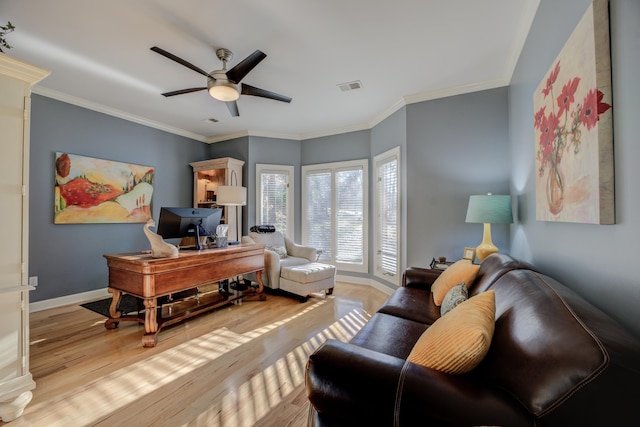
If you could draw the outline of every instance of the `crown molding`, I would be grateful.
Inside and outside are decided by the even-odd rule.
[[[506,86],[509,84],[510,76],[499,79],[417,94],[404,97],[367,122],[349,126],[329,129],[303,134],[293,134],[254,130],[247,130],[216,136],[207,136],[188,131],[134,115],[77,97],[39,86],[33,87],[33,93],[109,115],[195,140],[209,144],[221,142],[243,137],[251,136],[302,141],[306,140],[371,129],[402,108],[408,105],[421,102]]]
[[[507,86],[509,83],[509,79],[504,77],[498,79],[465,85],[418,94],[408,96],[404,98],[407,105],[417,103],[443,98],[487,90]]]
[[[33,93],[74,105],[126,120],[163,131],[203,142],[206,142],[206,137],[202,135],[192,132],[177,128],[158,122],[138,116],[81,98],[43,87],[35,86],[32,91]]]
[[[248,130],[219,136],[207,137],[204,142],[209,143],[209,144],[214,143],[226,141],[242,137],[250,136],[270,138],[279,139],[286,139],[299,141],[301,140],[300,135],[292,134],[281,133],[266,131],[256,131]]]
[[[52,73],[51,71],[44,69],[18,59],[12,57],[4,53],[0,53],[0,74],[23,81],[31,85],[33,85],[42,80]]]
[[[308,133],[300,136],[300,140],[306,140],[330,136],[352,132],[355,132],[365,130],[370,130],[371,128],[369,123],[360,124],[338,128],[329,129],[316,132]]]

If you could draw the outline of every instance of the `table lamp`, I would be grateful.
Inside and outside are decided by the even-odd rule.
[[[242,233],[238,219],[238,206],[242,206],[246,205],[247,193],[246,187],[234,185],[217,186],[216,202],[218,205],[227,206],[234,206],[236,215],[237,239],[238,243]],[[233,183],[233,179],[235,175],[235,171],[232,171],[230,183]],[[237,176],[236,181],[237,183]]]
[[[499,252],[498,248],[493,244],[491,237],[491,224],[508,224],[513,223],[513,216],[511,206],[511,200],[509,195],[493,195],[489,193],[486,195],[471,195],[469,201],[466,219],[467,223],[484,223],[483,241],[476,247],[476,253],[479,261],[483,261],[490,254]]]

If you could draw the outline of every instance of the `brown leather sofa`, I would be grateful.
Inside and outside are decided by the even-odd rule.
[[[306,372],[306,387],[311,406],[308,424],[318,426],[482,426],[640,426],[637,389],[640,385],[640,341],[624,330],[617,322],[559,282],[539,272],[532,266],[503,254],[494,254],[484,260],[469,291],[469,297],[490,289],[495,291],[496,313],[495,330],[489,351],[479,366],[467,374],[451,375],[405,361],[421,334],[440,316],[429,289],[439,272],[411,267],[404,272],[402,284],[349,343],[329,339],[309,357]]]

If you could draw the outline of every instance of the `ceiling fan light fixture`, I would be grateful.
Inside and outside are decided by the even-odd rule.
[[[239,98],[240,94],[237,89],[236,85],[228,81],[215,80],[217,81],[210,82],[208,89],[209,94],[214,98],[221,101],[225,102],[234,101]]]

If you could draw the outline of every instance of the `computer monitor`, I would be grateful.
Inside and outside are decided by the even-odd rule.
[[[195,237],[195,249],[201,250],[200,236],[215,235],[216,229],[220,222],[222,214],[222,208],[191,208],[169,207],[162,207],[160,213],[157,229],[157,233],[165,239],[191,237]]]

